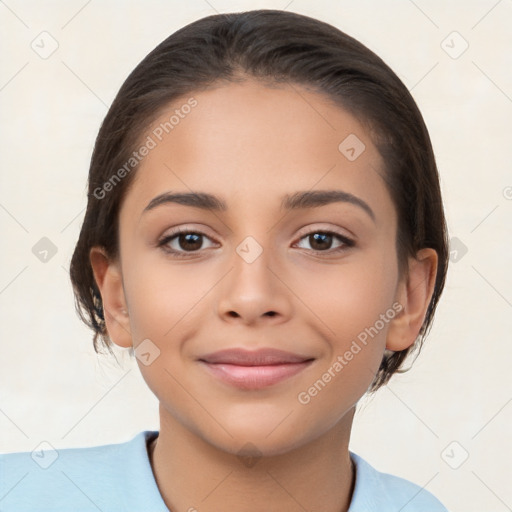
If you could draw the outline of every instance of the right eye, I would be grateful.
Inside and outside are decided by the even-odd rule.
[[[205,238],[210,239],[207,235],[201,232],[189,229],[180,228],[166,235],[163,239],[159,241],[158,246],[162,248],[167,253],[179,258],[182,257],[187,257],[187,253],[192,254],[196,253],[203,248],[203,242]]]

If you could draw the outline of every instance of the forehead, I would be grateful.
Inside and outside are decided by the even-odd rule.
[[[361,122],[346,111],[332,103],[327,97],[295,84],[268,86],[253,80],[240,83],[231,83],[182,97],[163,110],[158,118],[144,134],[141,140],[152,140],[152,149],[141,160],[132,186],[125,201],[127,207],[140,213],[151,199],[161,193],[171,191],[206,191],[245,207],[279,206],[281,197],[299,190],[326,189],[344,190],[372,203],[385,214],[393,206],[382,179],[383,165],[381,158]]]

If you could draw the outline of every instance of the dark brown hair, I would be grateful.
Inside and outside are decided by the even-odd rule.
[[[90,247],[103,246],[110,257],[118,257],[118,216],[121,204],[136,171],[119,173],[137,147],[143,132],[169,103],[198,91],[230,82],[254,78],[269,84],[289,83],[306,87],[322,94],[355,116],[367,126],[385,164],[384,178],[398,214],[396,247],[400,274],[407,272],[407,258],[428,247],[437,250],[438,265],[434,291],[415,345],[403,351],[386,352],[370,390],[378,390],[400,368],[408,353],[416,346],[419,350],[431,326],[435,309],[444,286],[448,262],[448,240],[437,168],[428,132],[420,112],[409,91],[392,70],[375,54],[358,41],[327,23],[296,13],[274,10],[251,11],[208,16],[189,24],[168,37],[144,58],[123,83],[99,130],[90,165],[88,184],[88,204],[80,235],[71,261],[70,273],[80,318],[94,331],[94,349],[98,352],[98,337],[112,353],[104,321],[101,299],[93,274],[89,258]],[[105,184],[117,173],[121,178],[106,190]]]

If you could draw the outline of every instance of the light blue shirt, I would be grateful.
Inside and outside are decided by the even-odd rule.
[[[158,431],[142,431],[127,442],[100,446],[54,450],[49,444],[43,444],[38,451],[0,454],[0,512],[126,512],[169,512],[162,498],[153,475],[148,455],[147,444],[158,435]],[[446,508],[428,491],[404,479],[377,471],[362,458],[351,452],[351,456],[356,468],[355,486],[349,512],[447,512]],[[200,512],[200,503],[192,504],[190,510],[194,507]]]

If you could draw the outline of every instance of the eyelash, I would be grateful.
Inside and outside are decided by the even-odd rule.
[[[193,230],[185,228],[179,228],[163,238],[158,242],[157,246],[167,253],[177,258],[185,258],[191,255],[199,252],[200,251],[179,251],[169,248],[167,244],[181,234],[194,234],[209,238],[210,237],[200,231]],[[332,235],[343,243],[343,245],[339,247],[322,251],[313,249],[309,250],[317,254],[324,254],[326,253],[330,255],[344,251],[355,246],[355,242],[345,236],[333,231],[316,229],[304,234],[299,238],[299,241],[313,234],[317,234]]]

